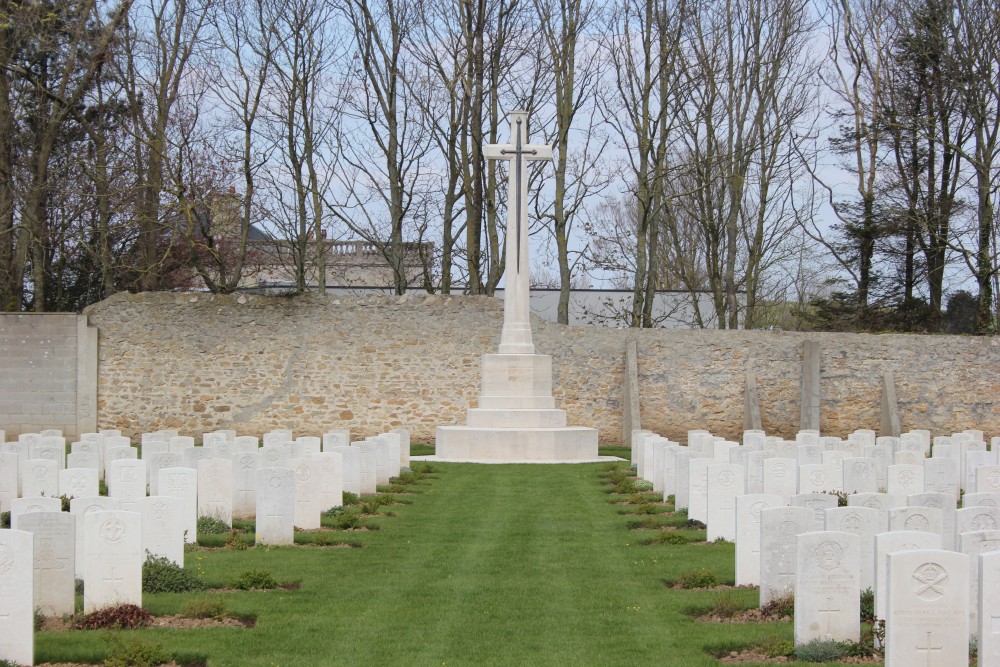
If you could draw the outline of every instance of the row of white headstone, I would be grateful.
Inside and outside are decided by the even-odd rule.
[[[887,620],[887,665],[902,665],[915,658],[928,665],[953,665],[959,655],[967,655],[969,629],[979,639],[980,665],[1000,664],[1000,567],[995,555],[1000,553],[1000,470],[996,458],[998,438],[988,450],[979,432],[969,432],[931,441],[925,432],[905,434],[900,438],[876,438],[872,431],[857,432],[844,441],[804,431],[794,442],[764,437],[759,431],[746,434],[743,443],[730,443],[702,431],[692,431],[687,448],[649,433],[636,432],[633,449],[640,475],[666,497],[674,494],[676,509],[688,508],[688,517],[706,523],[708,540],[725,539],[736,542],[736,585],[760,585],[760,603],[795,594],[795,638],[797,645],[816,639],[857,640],[860,628],[858,609],[859,592],[870,587],[875,592],[876,616]],[[928,551],[917,568],[906,574],[908,565],[893,566],[890,555],[916,549]],[[934,612],[909,607],[906,586],[922,589],[920,599],[932,598]],[[966,637],[963,649],[952,641],[949,649],[935,647],[942,628],[952,628],[951,635]],[[937,567],[944,578],[925,589],[924,578]],[[949,616],[957,607],[963,609],[964,624]],[[836,493],[847,493],[848,507],[840,507]],[[880,471],[891,492],[879,493]],[[971,492],[960,496],[963,486]]]
[[[292,438],[288,431],[264,434],[265,447],[259,449],[256,437],[240,438],[233,433],[205,434],[206,445],[195,447],[193,439],[168,432],[143,435],[141,453],[116,434],[91,434],[71,447],[89,449],[70,453],[67,459],[82,454],[84,466],[64,467],[65,442],[60,447],[51,433],[3,444],[0,454],[0,507],[11,512],[11,529],[0,530],[0,658],[31,665],[32,635],[23,626],[31,627],[32,611],[37,608],[47,615],[73,614],[75,577],[85,580],[84,611],[121,603],[141,604],[141,568],[147,555],[165,557],[184,566],[184,542],[195,542],[197,516],[210,516],[231,524],[232,516],[256,516],[256,542],[260,544],[293,544],[295,528],[319,528],[322,511],[343,504],[343,492],[373,493],[409,463],[409,436],[404,429],[352,443],[346,431],[328,433],[322,438]],[[79,485],[69,487],[70,513],[61,512],[62,501],[54,494],[19,497],[20,490],[36,491],[31,478],[46,478],[54,467],[62,477],[75,478]],[[102,472],[108,484],[108,496],[98,496],[98,480]],[[31,586],[16,585],[19,576],[23,585],[24,568],[30,568]]]

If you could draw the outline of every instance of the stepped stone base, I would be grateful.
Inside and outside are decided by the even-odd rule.
[[[448,460],[472,462],[547,462],[592,461],[598,460],[598,430],[582,427],[540,428],[523,427],[519,428],[481,428],[470,426],[446,426],[437,428],[435,453],[438,460]]]
[[[467,410],[467,425],[437,427],[435,459],[470,462],[577,462],[598,460],[598,431],[590,428],[568,427],[565,410],[556,409],[552,391],[551,356],[538,354],[487,354],[482,356],[482,389],[478,407]]]

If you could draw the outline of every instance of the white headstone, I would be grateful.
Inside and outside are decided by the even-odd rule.
[[[300,436],[295,442],[293,448],[293,456],[296,458],[307,458],[314,454],[319,454],[322,450],[322,445],[320,437],[310,436]]]
[[[743,466],[725,463],[709,465],[706,470],[707,482],[707,540],[711,542],[721,538],[732,542],[736,541],[736,497],[745,494],[745,472]]]
[[[94,496],[98,495],[99,486],[98,471],[94,468],[68,468],[59,471],[59,495],[73,498]]]
[[[305,530],[312,530],[320,528],[321,522],[321,513],[325,508],[320,507],[321,502],[320,487],[320,475],[314,468],[315,462],[311,459],[291,459],[288,464],[295,472],[295,496],[294,523],[295,527]]]
[[[761,544],[761,511],[785,505],[784,497],[771,494],[744,494],[736,497],[736,524],[737,534],[735,550],[735,582],[737,586],[750,585],[760,586],[761,558],[760,554]]]
[[[932,492],[926,492],[907,497],[907,506],[932,508],[941,512],[942,520],[942,527],[941,532],[943,539],[941,547],[950,550],[955,550],[955,522],[956,502],[954,497],[948,493]]]
[[[330,451],[335,447],[343,447],[350,446],[350,432],[346,429],[333,429],[323,435],[323,451]]]
[[[102,469],[100,463],[99,455],[95,452],[74,452],[67,455],[67,468],[82,468],[93,469],[100,479]]]
[[[690,491],[689,483],[690,467],[689,462],[693,455],[689,448],[681,447],[675,453],[675,510],[687,509],[689,507]]]
[[[282,446],[287,442],[294,442],[293,434],[291,430],[274,430],[263,434],[263,446]]]
[[[841,466],[834,464],[805,464],[799,466],[798,477],[798,494],[825,493],[831,491],[840,491],[843,487]]]
[[[410,463],[410,433],[408,429],[399,428],[389,431],[398,435],[400,440],[400,467],[409,467]]]
[[[238,452],[231,455],[233,463],[233,516],[238,517],[248,517],[254,515],[256,504],[255,494],[256,490],[256,472],[258,468],[258,458],[257,451],[251,452]]]
[[[880,619],[887,619],[888,573],[888,565],[887,556],[891,553],[924,549],[940,549],[941,543],[940,535],[926,532],[906,531],[898,531],[875,534],[875,609],[876,617]]]
[[[313,455],[312,460],[316,462],[319,479],[320,507],[322,511],[335,507],[343,506],[344,457],[339,453],[333,452],[326,452]]]
[[[1000,550],[1000,530],[987,530],[963,533],[959,534],[959,551],[969,557],[969,600],[978,600],[979,580],[979,555]],[[971,629],[978,630],[978,605],[972,603],[969,608]],[[990,582],[993,586],[997,586],[997,582]]]
[[[914,464],[900,464],[889,466],[887,470],[887,490],[889,494],[910,495],[924,492],[923,466]]]
[[[824,529],[825,525],[825,510],[837,507],[840,501],[837,496],[821,493],[807,493],[805,494],[797,494],[791,498],[791,505],[795,507],[801,507],[809,509],[813,512],[813,526],[810,531],[820,531]]]
[[[826,530],[830,530],[851,533],[858,536],[860,559],[859,571],[861,591],[875,588],[875,536],[880,530],[880,519],[878,510],[865,507],[853,507],[849,506],[826,509]]]
[[[880,532],[889,532],[889,513],[891,509],[905,506],[907,503],[906,496],[895,495],[891,495],[883,493],[861,493],[848,496],[848,506],[861,506],[876,509],[879,513],[880,519],[879,524]]]
[[[994,465],[986,465],[976,467],[976,481],[975,492],[986,493],[1000,493],[1000,466]]]
[[[267,467],[256,470],[256,544],[289,545],[294,544],[295,480],[295,471],[290,468],[273,468]]]
[[[146,462],[141,459],[117,459],[110,462],[107,471],[108,496],[120,498],[123,511],[140,511],[140,500],[146,496]]]
[[[996,508],[1000,508],[1000,493],[980,493],[966,493],[962,499],[964,508],[973,507],[984,506]]]
[[[921,550],[894,552],[887,556],[889,577],[886,634],[885,667],[955,667],[968,664],[969,638],[968,557],[954,552],[921,549]]]
[[[889,531],[914,531],[929,532],[943,535],[943,514],[941,510],[925,507],[904,506],[890,510]],[[941,545],[944,546],[944,540]]]
[[[857,642],[860,637],[860,557],[859,538],[856,534],[834,531],[816,531],[797,535],[797,558],[795,584],[794,640],[797,646],[816,640]]]
[[[702,522],[707,522],[707,500],[708,496],[707,479],[707,467],[716,463],[714,458],[699,457],[689,459],[688,476],[689,495],[688,518]]]
[[[172,436],[168,440],[169,451],[183,455],[183,453],[189,449],[194,447],[194,438],[187,436]]]
[[[183,500],[173,496],[149,496],[142,499],[140,503],[142,518],[142,543],[144,553],[154,556],[168,558],[180,567],[184,567],[184,543]]]
[[[11,528],[15,529],[19,529],[19,518],[25,514],[39,512],[61,512],[62,502],[58,497],[41,497],[33,496],[14,499],[11,503]]]
[[[142,605],[142,564],[145,560],[142,548],[142,516],[139,512],[117,511],[102,511],[84,515],[84,530],[87,534],[85,543],[84,568],[85,575],[84,600],[84,611],[88,613],[97,609],[118,604]]]
[[[0,512],[5,512],[10,511],[12,501],[20,495],[18,487],[19,475],[19,458],[18,454],[11,452],[0,452]]]
[[[978,667],[992,667],[1000,664],[1000,586],[995,585],[1000,579],[1000,551],[990,551],[979,555],[979,588],[977,592],[978,608]]]
[[[947,493],[957,500],[960,496],[960,484],[958,476],[958,468],[954,460],[947,458],[931,458],[923,460],[924,471],[923,475],[925,492]]]
[[[59,511],[30,513],[22,516],[19,521],[19,529],[34,533],[34,593],[35,605],[44,615],[58,617],[74,614],[75,589],[75,518],[70,514]]]
[[[376,460],[377,454],[375,445],[367,442],[359,442],[351,445],[359,450],[361,467],[360,468],[361,494],[373,494],[377,492],[376,471],[377,464]]]
[[[185,543],[195,543],[197,539],[198,502],[197,498],[198,482],[198,472],[194,469],[177,467],[175,468],[161,468],[159,472],[158,494],[180,498],[182,502],[181,515],[182,526],[185,532]]]
[[[796,535],[811,531],[814,521],[813,513],[808,509],[796,507],[776,507],[761,510],[761,538],[760,607],[764,606],[770,601],[792,595],[794,591],[796,556]]]
[[[206,458],[197,461],[198,481],[197,491],[198,495],[198,516],[208,516],[222,521],[228,525],[232,525],[233,503],[233,465],[231,460],[225,459]]]
[[[842,472],[844,481],[843,490],[849,494],[858,493],[873,493],[878,491],[876,475],[876,462],[874,458],[862,457],[853,457],[842,460]]]
[[[343,461],[343,492],[348,492],[360,495],[361,481],[361,453],[356,447],[344,446],[332,447],[328,449],[329,452],[341,454]]]
[[[65,444],[60,437],[60,444],[37,444],[28,447],[28,454],[30,459],[41,459],[50,460],[56,463],[58,470],[65,468]]]
[[[790,458],[775,457],[763,461],[763,476],[762,487],[765,494],[781,495],[789,503],[792,497],[797,493],[797,465],[795,460]]]
[[[21,665],[34,665],[34,645],[33,536],[30,532],[19,530],[0,530],[0,658]]]
[[[149,479],[149,495],[158,495],[159,483],[159,470],[166,468],[182,467],[182,456],[178,452],[167,452],[153,455],[147,461],[147,475]]]
[[[285,447],[279,446],[265,446],[260,449],[258,461],[260,467],[286,467],[291,456],[289,451]]]
[[[21,486],[23,496],[42,496],[59,497],[58,478],[58,466],[55,461],[47,459],[28,459],[24,464]]]
[[[70,513],[75,519],[75,559],[76,578],[85,579],[85,568],[84,568],[86,533],[84,529],[84,518],[86,514],[99,511],[120,510],[122,505],[118,499],[105,496],[96,496],[73,498],[70,502]]]

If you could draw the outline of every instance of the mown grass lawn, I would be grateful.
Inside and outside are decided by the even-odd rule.
[[[231,613],[257,616],[253,629],[139,630],[134,635],[157,642],[177,657],[205,657],[210,666],[375,665],[718,665],[705,649],[754,643],[774,634],[791,639],[790,625],[704,624],[683,612],[690,607],[711,605],[716,592],[669,589],[663,584],[701,567],[714,571],[723,582],[733,582],[733,546],[728,544],[643,545],[628,506],[614,504],[601,479],[603,464],[561,465],[478,465],[434,463],[435,474],[417,487],[418,493],[402,497],[412,502],[389,507],[395,516],[367,519],[381,530],[345,534],[362,548],[295,547],[240,550],[199,550],[187,554],[187,566],[220,587],[247,568],[269,568],[278,580],[299,582],[299,590],[145,595],[143,605],[156,615],[177,613],[192,598],[223,598]],[[107,648],[100,632],[39,633],[35,662],[79,661],[100,662]]]

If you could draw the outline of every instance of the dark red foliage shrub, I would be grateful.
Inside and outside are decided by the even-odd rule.
[[[108,628],[131,629],[145,627],[150,624],[152,617],[150,613],[141,607],[130,604],[123,604],[96,610],[87,614],[75,621],[74,627],[78,629],[101,629]]]

